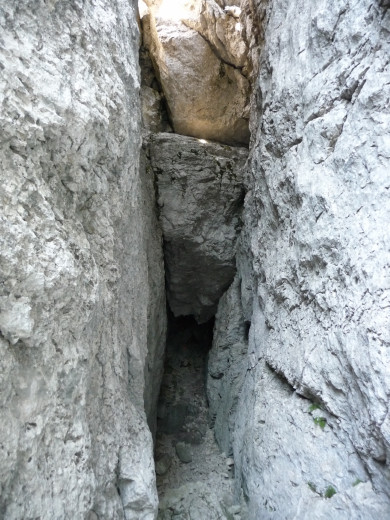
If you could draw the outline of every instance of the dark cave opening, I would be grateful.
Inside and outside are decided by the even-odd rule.
[[[189,417],[193,417],[196,411],[195,396],[200,391],[205,392],[206,368],[207,355],[211,347],[213,334],[214,318],[203,324],[198,324],[192,316],[181,316],[176,318],[169,312],[168,331],[164,369],[164,374],[159,397],[157,416],[157,433],[176,434],[179,440],[188,441],[190,436],[186,432],[184,427]],[[187,391],[190,384],[194,393],[189,395]]]
[[[198,324],[193,316],[183,316],[175,318],[169,311],[168,331],[164,372],[157,409],[157,429],[155,450],[157,482],[159,488],[164,485],[164,479],[169,471],[171,481],[175,479],[175,470],[172,466],[184,464],[191,462],[196,448],[203,444],[206,433],[210,428],[206,392],[206,382],[207,356],[212,344],[214,321],[214,317],[204,324]],[[178,467],[177,479],[180,479],[180,471]]]

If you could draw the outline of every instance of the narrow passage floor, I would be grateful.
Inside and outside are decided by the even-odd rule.
[[[212,323],[199,325],[190,317],[171,320],[170,332],[168,340],[164,377],[159,401],[157,435],[155,455],[156,461],[157,483],[160,501],[159,520],[217,520],[221,519],[244,520],[245,514],[241,507],[235,503],[233,489],[233,460],[220,453],[214,438],[213,430],[209,427],[208,412],[205,388],[207,354],[212,340]]]

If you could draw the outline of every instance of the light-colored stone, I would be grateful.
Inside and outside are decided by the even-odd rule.
[[[169,304],[175,316],[193,314],[200,323],[206,321],[214,315],[219,298],[231,283],[235,272],[235,246],[241,223],[241,207],[243,196],[243,169],[247,155],[247,150],[243,148],[234,148],[215,143],[203,142],[197,139],[171,134],[159,134],[152,137],[150,144],[151,163],[155,173],[158,190],[158,202],[160,219],[163,231],[165,257],[167,276],[167,292]]]
[[[160,130],[162,85],[176,131],[230,143],[248,142],[248,85],[253,84],[250,164],[243,176],[246,152],[179,136],[162,135],[151,138],[150,159],[157,178],[160,216],[165,235],[170,304],[175,314],[193,314],[202,322],[213,315],[220,300],[208,370],[208,396],[217,440],[229,456],[233,452],[237,499],[243,489],[248,503],[249,519],[372,520],[390,517],[389,479],[390,471],[389,249],[390,93],[389,49],[390,15],[387,0],[328,1],[264,0],[148,0],[152,12],[142,18],[158,77],[148,64],[143,91],[143,120],[151,133]],[[7,519],[154,519],[157,506],[151,436],[145,421],[154,429],[165,334],[165,299],[160,232],[154,211],[153,175],[146,157],[140,151],[140,94],[136,16],[133,2],[98,0],[3,2],[0,8],[0,159],[1,163],[0,268],[0,417],[0,515]],[[213,449],[213,462],[179,464],[196,474],[196,480],[166,493],[161,504],[161,517],[221,518],[239,514],[235,502],[222,496],[231,485],[226,463]],[[247,192],[243,227],[236,252],[244,177]],[[201,434],[211,448],[211,430]]]
[[[246,326],[243,318],[240,294],[240,280],[237,275],[232,285],[222,297],[219,304],[215,323],[213,345],[208,358],[207,396],[208,396],[210,420],[214,427],[215,436],[221,449],[226,453],[232,453],[232,436],[235,424],[235,414],[247,364],[247,349]],[[232,459],[228,458],[229,464]]]
[[[213,0],[202,0],[198,8],[199,13],[197,17],[191,17],[183,20],[184,24],[191,28],[196,30],[209,44],[213,50],[222,61],[229,64],[243,72],[246,67],[248,56],[248,49],[244,25],[240,22],[241,10],[238,6],[228,6],[223,9]]]
[[[134,1],[117,1],[38,2],[2,2],[0,8],[0,163],[0,270],[1,274],[0,297],[0,442],[0,516],[8,520],[29,519],[154,519],[157,507],[152,441],[146,422],[145,406],[153,423],[153,398],[144,397],[144,392],[157,396],[165,332],[164,295],[161,238],[154,212],[152,176],[139,168],[140,128],[138,53],[139,38]]]
[[[244,64],[246,46],[241,28],[235,29],[240,24],[230,17],[214,2],[163,0],[157,3],[149,2],[151,9],[149,15],[144,16],[143,21],[145,43],[152,55],[167,102],[174,131],[180,134],[232,144],[247,144],[249,140],[249,82],[240,69]],[[223,41],[219,42],[219,37],[226,32]]]
[[[178,442],[176,445],[175,450],[176,448],[176,453],[181,462],[185,463],[189,463],[192,462],[192,454],[191,445],[188,444],[183,442]]]
[[[156,90],[150,87],[144,86],[141,90],[141,97],[142,115],[143,125],[145,129],[151,132],[156,132],[161,131],[162,127],[161,120],[161,97],[160,93]]]

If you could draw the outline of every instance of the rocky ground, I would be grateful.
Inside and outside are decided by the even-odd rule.
[[[198,326],[192,318],[180,318],[172,325],[168,342],[165,370],[158,412],[158,431],[156,445],[156,461],[157,483],[160,502],[159,516],[160,520],[181,519],[185,520],[224,519],[240,520],[246,518],[243,510],[234,498],[233,483],[234,469],[233,460],[220,452],[214,438],[214,434],[208,420],[208,409],[205,393],[205,363],[211,339],[212,323]]]

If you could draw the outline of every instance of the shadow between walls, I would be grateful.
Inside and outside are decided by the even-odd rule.
[[[206,433],[210,428],[208,417],[208,409],[205,384],[206,384],[207,356],[212,344],[214,321],[214,317],[204,324],[198,324],[192,316],[184,316],[176,318],[169,311],[168,332],[166,350],[165,367],[157,409],[157,428],[155,452],[156,458],[156,468],[158,487],[163,487],[166,474],[170,472],[170,484],[175,484],[176,479],[173,466],[192,462],[195,453],[205,440]],[[176,476],[180,485],[180,470]]]

